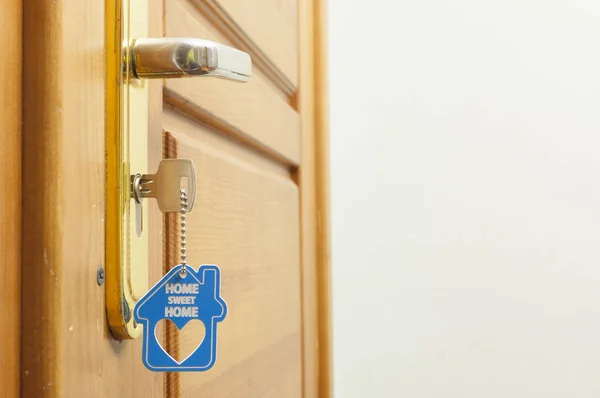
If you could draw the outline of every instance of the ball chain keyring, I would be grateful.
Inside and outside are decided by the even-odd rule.
[[[185,190],[181,188],[180,193],[180,200],[181,208],[180,212],[181,226],[181,234],[180,241],[181,239],[180,248],[180,262],[182,266],[181,272],[181,276],[183,279],[186,275],[187,270],[186,269],[187,264],[186,262],[187,258],[186,249],[186,216],[188,203],[187,202],[187,194]]]

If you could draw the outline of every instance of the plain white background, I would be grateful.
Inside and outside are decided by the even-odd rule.
[[[336,398],[434,397],[459,398],[600,397],[600,2],[596,0],[373,0],[369,1],[329,0],[329,74],[331,139],[334,377]]]

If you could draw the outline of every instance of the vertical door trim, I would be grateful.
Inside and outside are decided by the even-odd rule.
[[[332,360],[331,309],[331,261],[330,238],[329,166],[328,104],[327,81],[327,27],[326,23],[327,13],[327,0],[317,0],[314,10],[315,20],[314,26],[315,32],[315,58],[314,62],[315,72],[315,120],[316,154],[317,218],[317,269],[319,313],[319,342],[320,348],[319,357],[320,367],[319,394],[321,398],[328,398],[333,396],[332,376],[333,369]]]
[[[19,396],[20,368],[21,254],[21,163],[22,61],[22,0],[10,0],[3,3],[1,16],[2,28],[0,35],[0,47],[3,51],[2,58],[3,66],[0,78],[0,121],[3,125],[0,137],[0,298],[3,307],[0,313],[0,323],[2,327],[0,331],[0,389],[4,396]]]
[[[298,173],[298,181],[301,193],[302,285],[303,353],[303,398],[328,398],[332,396],[331,330],[330,255],[328,149],[326,70],[326,0],[299,0],[299,20],[300,82],[297,101],[302,123],[301,161]]]

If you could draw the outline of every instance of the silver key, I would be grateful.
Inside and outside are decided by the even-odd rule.
[[[187,212],[192,211],[196,193],[196,176],[194,164],[191,159],[165,159],[160,161],[159,168],[155,174],[137,174],[131,176],[131,197],[135,200],[136,206],[136,231],[139,237],[143,229],[143,221],[142,202],[143,198],[156,198],[159,208],[163,212],[181,212],[180,195],[181,188],[186,189],[188,201],[187,204]]]

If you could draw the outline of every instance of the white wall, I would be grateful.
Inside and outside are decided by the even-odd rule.
[[[329,4],[334,334],[335,396],[339,398],[429,397],[492,398],[600,397],[600,2],[596,0],[376,0],[367,1],[328,0]]]

